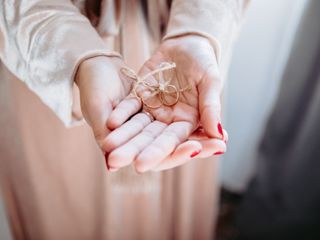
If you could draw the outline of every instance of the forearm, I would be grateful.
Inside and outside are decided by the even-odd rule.
[[[0,57],[2,61],[10,71],[20,79],[26,83],[28,87],[38,95],[44,103],[50,107],[66,125],[70,124],[71,118],[72,91],[71,91],[75,73],[79,64],[85,59],[95,56],[102,55],[116,55],[107,49],[99,36],[86,17],[80,14],[78,10],[70,1],[60,0],[31,0],[13,1],[5,0],[3,4],[0,8],[1,13],[0,20]]]

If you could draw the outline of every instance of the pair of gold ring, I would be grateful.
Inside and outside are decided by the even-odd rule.
[[[135,81],[135,84],[132,91],[133,95],[139,99],[143,104],[146,108],[154,109],[158,108],[162,106],[166,106],[170,107],[175,105],[179,100],[181,93],[189,88],[178,89],[175,85],[171,84],[172,78],[168,80],[163,78],[163,72],[174,69],[177,65],[174,63],[162,62],[158,68],[152,71],[141,77],[138,76],[132,69],[125,67],[120,69],[121,73]],[[156,74],[159,74],[159,80],[157,80],[155,84],[152,84],[146,80],[150,77],[153,77],[153,79],[157,79],[153,76]],[[144,91],[149,91],[150,93],[147,97],[143,97],[138,93],[142,86]],[[147,101],[154,97],[158,97],[160,103],[156,104],[151,104]]]

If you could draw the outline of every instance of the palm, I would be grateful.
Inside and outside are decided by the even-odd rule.
[[[176,63],[177,67],[172,70],[175,74],[171,77],[170,86],[174,86],[175,90],[167,90],[172,92],[170,93],[164,94],[164,100],[171,104],[165,104],[160,100],[158,95],[149,98],[146,102],[150,102],[149,105],[143,104],[144,110],[149,112],[153,115],[155,119],[165,123],[169,124],[173,122],[186,121],[190,123],[194,126],[198,123],[198,96],[196,87],[194,83],[190,81],[182,74],[180,69],[183,68],[183,64],[181,64],[172,58],[170,57],[164,57],[162,53],[157,53],[149,60],[148,65],[145,65],[142,71],[147,72],[158,67],[161,63],[166,62],[172,62]],[[147,107],[150,105],[154,105],[159,107]],[[139,89],[142,93],[143,96],[144,89]],[[180,92],[178,91],[184,89]]]
[[[116,129],[106,138],[105,145],[107,150],[111,152],[109,160],[111,165],[118,167],[130,164],[134,160],[136,160],[136,168],[140,171],[146,171],[156,166],[173,151],[181,143],[187,140],[193,131],[199,126],[201,111],[207,111],[199,92],[207,88],[205,79],[211,66],[215,67],[215,56],[213,50],[206,40],[198,41],[194,41],[194,39],[185,38],[179,41],[169,40],[164,42],[151,58],[147,61],[139,72],[140,77],[158,68],[161,63],[166,62],[174,62],[176,65],[175,74],[170,83],[178,89],[182,89],[188,86],[188,90],[182,91],[175,105],[170,106],[162,105],[154,108],[150,107],[150,102],[147,104],[141,104],[136,98],[128,97],[120,103],[110,117],[109,122],[110,127]],[[146,88],[140,86],[138,89],[138,94],[142,99],[146,99],[152,103],[158,101],[156,96],[144,98],[151,94]],[[156,119],[152,123],[144,113],[136,113],[141,109],[141,105],[143,105],[143,109],[151,114]],[[135,114],[129,121],[125,122],[132,114]],[[147,79],[150,83],[155,79]],[[168,95],[169,100],[174,97]]]
[[[77,81],[80,91],[81,108],[84,116],[88,123],[92,128],[96,139],[99,143],[106,137],[109,132],[106,127],[106,123],[109,116],[114,107],[124,98],[127,96],[131,89],[131,82],[119,77],[119,69],[125,65],[120,58],[97,57],[88,60],[80,65],[77,75]]]

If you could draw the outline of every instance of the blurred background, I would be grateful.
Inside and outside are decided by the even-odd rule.
[[[306,0],[262,0],[258,1],[252,1],[242,28],[239,38],[235,45],[234,52],[225,89],[224,124],[229,133],[228,153],[221,158],[219,176],[221,186],[224,194],[237,200],[247,189],[250,181],[257,171],[257,153],[266,125],[275,103],[279,92],[279,88],[290,57],[293,44],[305,9],[310,1]],[[10,239],[10,232],[0,196],[0,240]],[[232,231],[227,229],[217,229],[222,232],[218,239],[229,239],[228,231]],[[223,222],[225,226],[229,222]]]
[[[226,94],[225,115],[225,126],[230,136],[230,140],[228,143],[228,150],[221,162],[221,166],[220,177],[222,186],[232,191],[239,192],[243,192],[246,188],[249,180],[254,173],[256,165],[256,151],[265,127],[268,118],[276,99],[281,79],[286,66],[293,41],[296,32],[307,0],[289,0],[271,1],[263,0],[261,1],[251,1],[244,24],[241,30],[239,38],[235,45],[227,82],[225,90]]]
[[[221,189],[219,215],[216,234],[218,240],[247,239],[320,239],[320,154],[319,150],[320,130],[319,126],[320,118],[319,112],[320,100],[320,1],[312,0],[282,0],[280,1],[252,1],[250,6],[240,35],[235,47],[226,88],[225,103],[225,124],[230,136],[227,153],[220,162],[220,179]]]

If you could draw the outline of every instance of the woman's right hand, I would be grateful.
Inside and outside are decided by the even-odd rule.
[[[78,69],[76,79],[75,79],[80,91],[80,98],[82,114],[92,129],[96,140],[99,146],[101,147],[101,141],[108,135],[109,131],[106,124],[108,118],[112,110],[122,99],[128,95],[131,90],[131,83],[129,79],[124,79],[119,76],[119,70],[126,65],[121,58],[117,57],[98,56],[86,60],[81,63]]]

